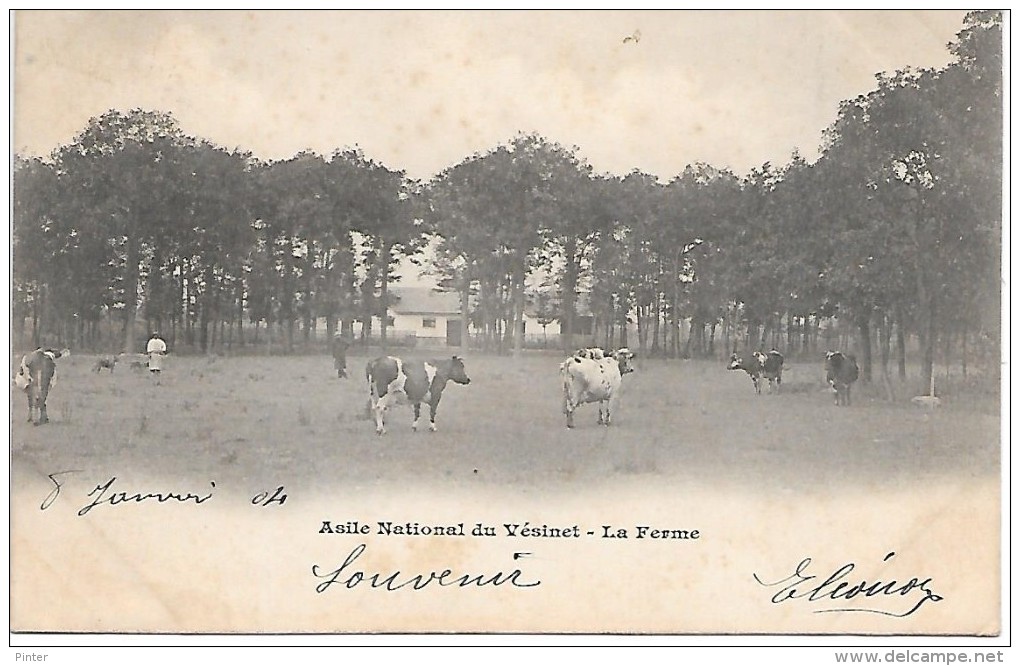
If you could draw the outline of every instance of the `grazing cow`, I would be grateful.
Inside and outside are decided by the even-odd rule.
[[[103,368],[108,369],[112,374],[115,368],[117,361],[117,357],[113,356],[105,356],[99,358],[93,368],[96,373],[100,373]]]
[[[28,421],[38,425],[48,422],[46,402],[54,378],[56,358],[70,356],[70,351],[66,348],[60,351],[39,348],[23,357],[15,383],[26,392],[28,400]],[[38,411],[38,418],[34,417]]]
[[[631,364],[635,354],[625,347],[608,354],[598,348],[589,348],[579,351],[560,365],[560,372],[563,385],[563,409],[566,416],[566,424],[569,429],[574,427],[573,412],[582,404],[595,402],[599,404],[599,424],[609,426],[618,402],[623,376],[633,371]]]
[[[338,332],[334,336],[332,344],[332,354],[334,361],[334,367],[337,372],[337,378],[347,378],[346,358],[346,354],[349,344],[347,340],[342,334]]]
[[[772,348],[767,354],[757,353],[756,357],[762,367],[762,377],[769,381],[769,392],[772,393],[774,389],[777,394],[781,389],[784,358],[781,353]]]
[[[377,434],[385,434],[385,412],[389,406],[404,398],[413,405],[414,415],[411,429],[416,431],[422,402],[428,404],[430,411],[430,431],[436,431],[436,412],[444,389],[449,381],[464,385],[471,384],[462,359],[456,356],[443,360],[405,360],[387,355],[371,360],[366,367],[366,376],[369,386],[369,409],[374,414]]]
[[[784,359],[781,353],[774,349],[766,353],[759,351],[754,352],[747,362],[735,353],[731,355],[728,370],[743,370],[749,375],[757,394],[761,395],[761,384],[763,379],[768,381],[770,394],[774,390],[778,393],[781,387]]]
[[[851,402],[851,385],[858,379],[859,370],[854,356],[838,351],[828,351],[825,359],[826,382],[831,386],[835,394],[835,405],[842,405],[849,406]]]

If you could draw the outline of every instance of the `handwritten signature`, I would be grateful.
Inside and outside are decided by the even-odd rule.
[[[540,580],[522,581],[523,572],[519,569],[508,572],[455,574],[449,569],[424,573],[405,573],[398,570],[390,573],[370,572],[353,569],[354,562],[366,551],[366,544],[360,544],[349,553],[339,568],[329,571],[317,565],[312,565],[312,574],[321,581],[315,588],[316,592],[321,594],[336,584],[348,589],[352,589],[364,583],[372,588],[391,592],[406,588],[413,590],[420,590],[434,583],[440,586],[475,587],[510,585],[514,587],[524,588],[535,587],[541,584]]]
[[[945,598],[931,589],[932,579],[913,577],[903,582],[892,580],[885,582],[880,580],[870,581],[865,578],[854,581],[848,580],[856,567],[855,563],[844,564],[819,582],[820,576],[806,573],[812,562],[812,558],[803,558],[791,575],[773,582],[766,582],[757,574],[753,574],[755,580],[764,587],[780,588],[771,598],[773,605],[794,600],[805,600],[809,602],[848,602],[833,608],[815,608],[814,613],[843,612],[855,612],[872,613],[900,618],[909,616],[919,610],[926,602],[940,602]],[[882,608],[883,602],[888,602],[890,606],[897,605],[898,599],[903,599],[909,607],[897,608]],[[866,605],[857,605],[857,602],[850,603],[854,598],[874,600]],[[890,561],[897,553],[889,552],[882,561]]]

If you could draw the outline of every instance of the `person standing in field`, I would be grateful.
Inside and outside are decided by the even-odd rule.
[[[167,352],[167,347],[165,341],[160,337],[158,332],[153,332],[147,344],[146,351],[148,358],[148,367],[151,375],[158,386],[161,382],[160,380],[162,361]]]
[[[346,353],[349,346],[348,342],[341,332],[337,331],[333,337],[332,352],[334,363],[338,378],[347,378],[346,357]]]

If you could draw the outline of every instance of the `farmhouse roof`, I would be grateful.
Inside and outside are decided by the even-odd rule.
[[[458,294],[453,292],[441,292],[428,287],[402,287],[392,287],[391,292],[398,300],[390,306],[393,312],[399,314],[460,314],[460,299]]]

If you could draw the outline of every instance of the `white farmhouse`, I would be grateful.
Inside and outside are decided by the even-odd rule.
[[[461,312],[459,294],[451,292],[440,292],[428,287],[409,287],[402,286],[391,288],[390,292],[395,301],[389,307],[393,339],[414,337],[418,346],[460,346]]]

